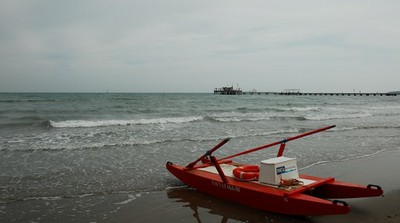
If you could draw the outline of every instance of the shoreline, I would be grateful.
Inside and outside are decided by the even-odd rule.
[[[276,214],[254,209],[207,195],[185,186],[167,189],[162,191],[146,192],[131,192],[115,194],[100,194],[69,198],[29,200],[0,204],[0,222],[136,222],[144,222],[148,223],[159,222],[226,222],[230,221],[241,222],[312,222],[316,223],[337,222],[367,222],[389,223],[400,222],[400,163],[400,149],[382,152],[372,156],[349,160],[318,164],[301,170],[301,173],[325,177],[331,176],[338,180],[360,184],[378,184],[384,189],[384,196],[367,198],[351,199],[344,199],[351,207],[350,214],[343,215],[311,217],[291,216]]]

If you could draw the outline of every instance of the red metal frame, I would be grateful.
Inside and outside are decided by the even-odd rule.
[[[282,143],[280,146],[277,156],[277,157],[281,157],[283,154],[286,144],[287,143]]]
[[[215,156],[210,156],[211,161],[215,166],[223,182],[227,184],[228,182],[228,180],[220,166],[217,159],[216,160]]]
[[[333,126],[329,126],[322,128],[310,131],[296,136],[290,137],[286,139],[272,143],[268,144],[258,147],[241,152],[233,155],[222,158],[222,159],[219,161],[229,159],[239,156],[247,154],[253,152],[270,147],[280,144],[284,144],[287,142],[294,140],[310,135],[324,131],[335,127],[335,125],[331,125]],[[283,155],[283,151],[284,147],[282,148],[282,152],[280,151]]]

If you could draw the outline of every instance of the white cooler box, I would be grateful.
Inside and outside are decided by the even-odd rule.
[[[299,177],[296,160],[296,158],[290,158],[281,156],[281,157],[272,158],[270,159],[264,160],[260,162],[260,167],[259,182],[262,183],[275,185],[279,185],[281,179],[298,179]]]

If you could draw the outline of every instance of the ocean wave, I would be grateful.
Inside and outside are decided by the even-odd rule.
[[[252,122],[261,121],[270,120],[270,117],[248,117],[245,116],[241,117],[207,117],[207,121],[208,120],[219,122]]]
[[[315,166],[327,163],[334,162],[338,162],[336,161],[319,161],[314,163],[313,163],[304,167],[299,168],[300,171],[303,170],[310,168],[314,166]]]
[[[58,128],[88,128],[95,127],[118,126],[138,125],[155,124],[167,124],[171,123],[176,124],[186,123],[203,120],[203,117],[199,116],[194,116],[190,117],[181,117],[159,118],[149,119],[115,120],[74,120],[58,121],[54,121],[50,120],[49,123],[51,127]]]
[[[260,112],[284,112],[288,110],[286,110],[281,108],[271,107],[267,107],[265,108],[261,107],[257,108],[239,107],[240,108],[236,108],[236,110],[242,113]],[[224,110],[224,112],[228,112],[231,110]]]
[[[204,136],[198,135],[197,137],[189,138],[184,137],[174,138],[168,138],[146,139],[141,138],[130,140],[119,140],[99,142],[100,141],[84,142],[86,143],[78,142],[76,143],[72,142],[65,144],[60,141],[60,143],[49,144],[44,142],[33,145],[28,144],[24,145],[25,141],[21,140],[18,141],[13,139],[9,140],[5,143],[9,146],[0,147],[0,151],[8,150],[17,151],[52,151],[75,150],[100,150],[105,149],[105,150],[123,147],[146,146],[151,146],[155,153],[160,148],[159,144],[178,143],[186,142],[195,143],[206,143],[219,141],[223,138],[230,137],[228,138],[234,139],[254,137],[260,137],[296,133],[302,131],[297,128],[292,128],[290,129],[282,129],[266,131],[250,132],[244,132],[237,134],[233,134],[222,136]],[[67,138],[73,138],[76,136],[71,136]],[[288,137],[286,135],[282,137]]]
[[[400,127],[400,125],[388,126],[381,126],[375,125],[377,126],[346,126],[333,128],[328,130],[328,131],[337,132],[343,132],[357,130],[362,130],[379,129],[399,129]]]
[[[348,114],[342,113],[343,114],[337,113],[339,114],[320,114],[306,115],[304,118],[307,120],[319,121],[323,120],[342,119],[350,119],[363,118],[370,117],[373,115],[369,113],[352,113]]]
[[[217,122],[256,122],[261,121],[276,120],[280,121],[289,120],[293,120],[302,121],[307,120],[305,117],[301,116],[294,116],[286,115],[288,116],[280,115],[282,116],[274,115],[276,116],[273,115],[269,116],[242,116],[222,117],[215,117],[209,116],[211,117],[206,117],[205,120],[207,120]]]
[[[377,129],[399,129],[400,127],[400,125],[386,126],[382,126],[375,125],[371,126],[359,126],[355,127],[352,129],[349,130],[358,129],[362,130]],[[352,127],[347,127],[350,128]]]
[[[298,116],[290,114],[282,113],[281,114],[275,113],[258,112],[254,113],[247,113],[245,114],[233,112],[226,112],[224,113],[207,115],[204,119],[213,122],[222,122],[226,123],[233,122],[256,122],[260,121],[277,120],[297,120],[301,121],[306,120],[306,118],[302,116]]]
[[[4,128],[21,127],[27,127],[31,126],[32,127],[36,126],[47,127],[49,126],[49,122],[48,121],[43,119],[40,117],[30,116],[32,117],[24,117],[17,119],[12,119],[10,118],[1,123],[0,124],[0,128]]]
[[[52,99],[5,99],[1,100],[0,98],[0,103],[25,103],[27,102],[32,103],[36,103],[53,102],[57,102],[60,100]]]
[[[280,121],[293,120],[302,121],[307,120],[305,117],[301,116],[269,116],[271,117],[266,116],[264,117],[208,117],[209,120],[219,122],[256,122],[261,121],[276,120]]]
[[[281,110],[286,111],[301,112],[317,111],[319,111],[323,108],[317,107],[289,107],[287,108],[281,108]]]
[[[187,186],[179,181],[174,182],[165,182],[168,183],[160,187],[148,188],[139,189],[137,188],[117,189],[113,189],[86,191],[77,192],[72,194],[67,195],[63,194],[52,194],[40,196],[41,195],[33,196],[35,195],[29,196],[30,195],[20,196],[15,196],[0,200],[1,205],[9,204],[17,202],[26,201],[39,201],[56,202],[65,199],[80,199],[84,198],[89,197],[108,195],[114,194],[115,195],[126,195],[126,198],[121,197],[119,202],[115,202],[114,204],[119,205],[127,204],[144,195],[149,193],[154,192],[165,190],[170,190],[183,188]]]
[[[379,154],[390,150],[386,149],[382,149],[377,151],[376,151],[372,153],[356,156],[343,159],[332,160],[328,161],[319,161],[306,166],[298,169],[300,170],[304,170],[310,168],[314,166],[320,165],[328,163],[332,163],[343,162],[360,159],[362,159],[378,155]],[[392,150],[400,150],[400,148],[396,148]]]
[[[361,128],[356,126],[354,127],[338,127],[328,130],[329,131],[337,132],[350,131],[359,129]]]
[[[312,106],[300,107],[296,106],[290,107],[278,107],[274,106],[276,107],[255,108],[241,107],[235,109],[238,111],[246,113],[251,112],[294,112],[300,112],[319,111],[323,109],[320,107]]]
[[[290,129],[284,129],[273,131],[266,132],[257,134],[254,134],[250,136],[250,135],[247,137],[262,136],[277,135],[289,133],[298,133],[301,131],[297,128],[292,128]]]

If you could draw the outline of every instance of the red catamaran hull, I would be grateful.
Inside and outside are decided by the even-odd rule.
[[[338,182],[331,178],[327,179],[303,175],[300,178],[314,180],[316,183],[290,191],[253,182],[243,182],[228,177],[228,183],[224,183],[218,174],[210,173],[199,170],[187,170],[185,167],[167,163],[166,167],[171,173],[184,183],[205,193],[224,199],[229,200],[251,207],[271,212],[293,215],[302,215],[307,216],[326,215],[345,214],[350,211],[350,207],[344,202],[335,200],[331,201],[323,198],[347,198],[377,196],[382,195],[383,191],[379,188],[363,186]],[[317,191],[318,197],[314,196],[313,191]]]

